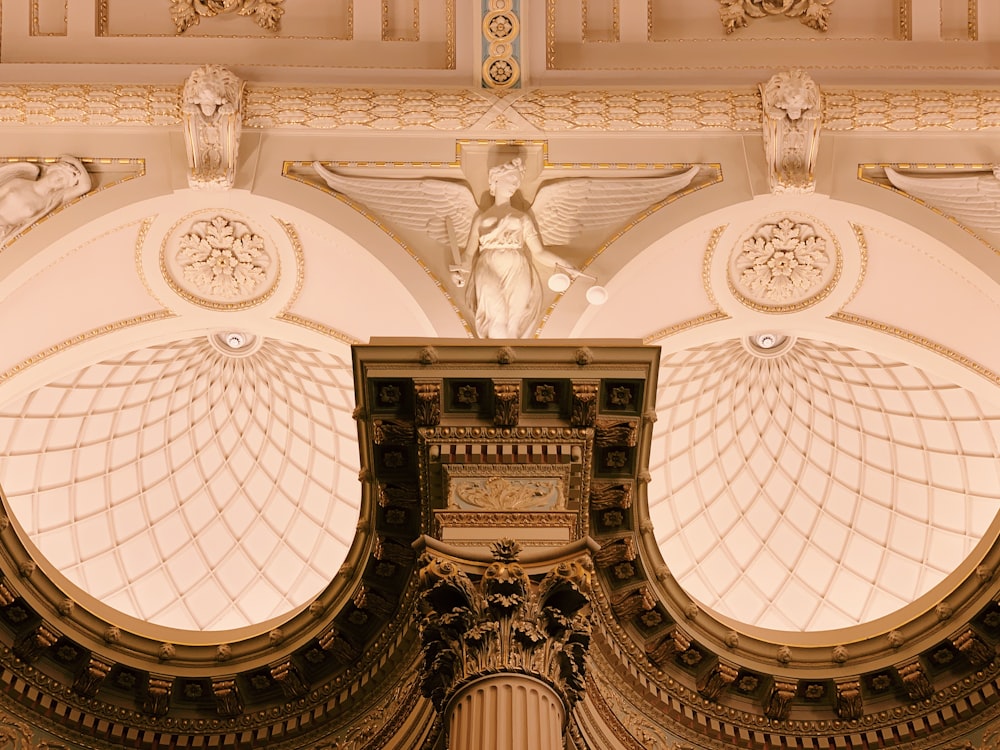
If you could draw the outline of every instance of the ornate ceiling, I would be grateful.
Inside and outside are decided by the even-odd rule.
[[[416,540],[426,534],[467,553],[502,528],[537,550],[590,536],[596,568],[589,678],[566,728],[571,747],[940,747],[987,744],[1000,689],[997,518],[1000,501],[1000,240],[995,229],[1000,93],[995,87],[1000,12],[990,2],[810,0],[782,7],[757,0],[262,2],[242,13],[161,0],[156,10],[124,0],[3,0],[0,12],[0,480],[7,517],[0,535],[0,651],[3,722],[25,747],[215,747],[443,748],[433,703],[420,694]],[[531,287],[540,310],[523,341],[480,342],[474,333],[487,301],[457,284],[472,225],[508,209],[489,195],[494,168],[520,162],[512,210],[523,211],[556,258],[538,260]],[[563,502],[523,517],[506,507],[474,465],[508,461],[566,466],[537,474]],[[417,394],[437,383],[444,421],[412,427]],[[184,82],[203,63],[223,64],[232,74],[219,89]],[[591,423],[575,415],[583,391],[605,394]],[[522,401],[515,415],[498,406],[516,384]],[[24,190],[60,182],[48,204]],[[495,505],[486,516],[467,516],[477,501]]]

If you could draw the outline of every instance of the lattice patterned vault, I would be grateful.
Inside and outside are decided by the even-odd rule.
[[[353,383],[348,359],[283,342],[238,335],[196,338],[139,350],[79,370],[0,408],[0,479],[15,517],[45,558],[75,585],[119,611],[160,625],[195,630],[223,630],[262,623],[305,604],[327,585],[345,558],[357,524],[360,500],[355,426],[352,420]]]
[[[802,339],[773,357],[741,341],[728,341],[663,356],[657,401],[659,412],[651,453],[650,511],[661,553],[674,576],[692,597],[721,615],[743,623],[776,630],[817,631],[848,627],[889,615],[924,595],[962,564],[988,530],[1000,504],[1000,413],[979,403],[971,393],[915,367],[858,350]]]

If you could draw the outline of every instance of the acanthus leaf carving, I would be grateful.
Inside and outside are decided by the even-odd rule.
[[[733,257],[731,278],[737,292],[753,303],[769,306],[779,306],[803,302],[820,290],[829,275],[828,271],[831,261],[827,240],[810,224],[787,216],[770,223],[763,224],[748,238],[744,240]]]
[[[538,584],[533,583],[517,560],[519,545],[502,539],[492,547],[494,559],[476,582],[454,562],[425,553],[419,575],[422,587],[420,631],[424,652],[422,675],[423,692],[440,710],[457,690],[478,676],[507,671],[537,676],[553,686],[570,706],[577,701],[585,686],[585,658],[590,642],[590,592],[593,568],[587,556],[557,563]]]
[[[232,300],[249,298],[265,280],[271,259],[264,246],[263,238],[253,233],[247,225],[220,215],[209,221],[196,222],[188,233],[181,237],[177,254],[177,262],[185,281],[194,289],[205,296]]]
[[[257,25],[266,30],[275,32],[279,30],[281,17],[284,13],[283,0],[171,0],[171,15],[178,34],[182,33],[192,26],[197,25],[203,17],[208,18],[227,13],[236,13],[241,16],[252,16]]]
[[[218,65],[210,64],[196,69],[188,78],[183,88],[181,113],[189,168],[188,181],[190,187],[227,190],[234,186],[242,121],[242,96],[244,83],[230,71]]]
[[[833,0],[721,0],[720,17],[727,33],[733,33],[736,29],[748,26],[751,19],[780,15],[799,19],[806,26],[824,32],[828,30],[830,11]]]

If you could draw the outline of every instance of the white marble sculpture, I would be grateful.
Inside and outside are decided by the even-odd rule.
[[[260,27],[270,31],[278,31],[281,17],[284,12],[282,5],[285,0],[171,0],[171,14],[178,33],[182,33],[190,27],[199,23],[202,17],[213,17],[220,14],[233,13],[244,16],[252,16]]]
[[[56,162],[41,164],[30,162],[16,162],[0,165],[0,242],[7,240],[57,208],[85,194],[91,189],[92,181],[82,163],[72,156],[62,156]]]
[[[243,82],[227,69],[210,63],[195,70],[184,84],[182,114],[189,170],[188,179],[189,185],[194,188],[229,189],[234,185],[241,128],[241,105]]]
[[[1000,233],[1000,167],[994,168],[993,173],[977,173],[958,175],[919,175],[902,173],[887,167],[884,172],[893,186],[958,221],[969,228],[989,232]]]
[[[748,26],[752,19],[772,15],[782,15],[798,18],[800,22],[814,29],[825,32],[828,28],[831,0],[720,0],[720,16],[727,33],[731,33],[737,28]]]
[[[803,71],[798,69],[776,74],[767,83],[760,85],[763,113],[763,132],[771,193],[812,193],[815,188],[815,169],[818,151],[822,113],[820,87]]]
[[[570,267],[560,256],[546,247],[568,244],[584,233],[621,227],[629,219],[688,186],[700,170],[695,166],[680,174],[653,178],[570,178],[542,183],[529,210],[521,210],[510,203],[525,176],[522,161],[518,158],[489,170],[491,204],[480,210],[467,183],[440,179],[389,179],[350,177],[332,172],[317,162],[312,166],[333,190],[364,206],[396,227],[420,233],[452,248],[452,282],[458,287],[466,287],[466,300],[475,317],[476,334],[483,338],[518,338],[531,335],[539,321],[544,293],[537,265]]]

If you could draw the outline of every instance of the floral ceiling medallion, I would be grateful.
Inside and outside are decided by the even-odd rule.
[[[174,232],[165,242],[161,257],[161,271],[172,289],[186,299],[199,305],[219,309],[239,309],[254,305],[266,299],[273,290],[277,278],[278,262],[268,251],[264,237],[253,230],[247,223],[217,213],[207,220],[197,219],[191,223],[187,231],[180,234]]]
[[[788,312],[808,307],[826,296],[832,289],[840,275],[842,261],[839,248],[829,231],[816,221],[806,221],[794,216],[783,216],[761,224],[738,243],[730,257],[728,275],[730,290],[741,303],[757,310],[769,312]]]

